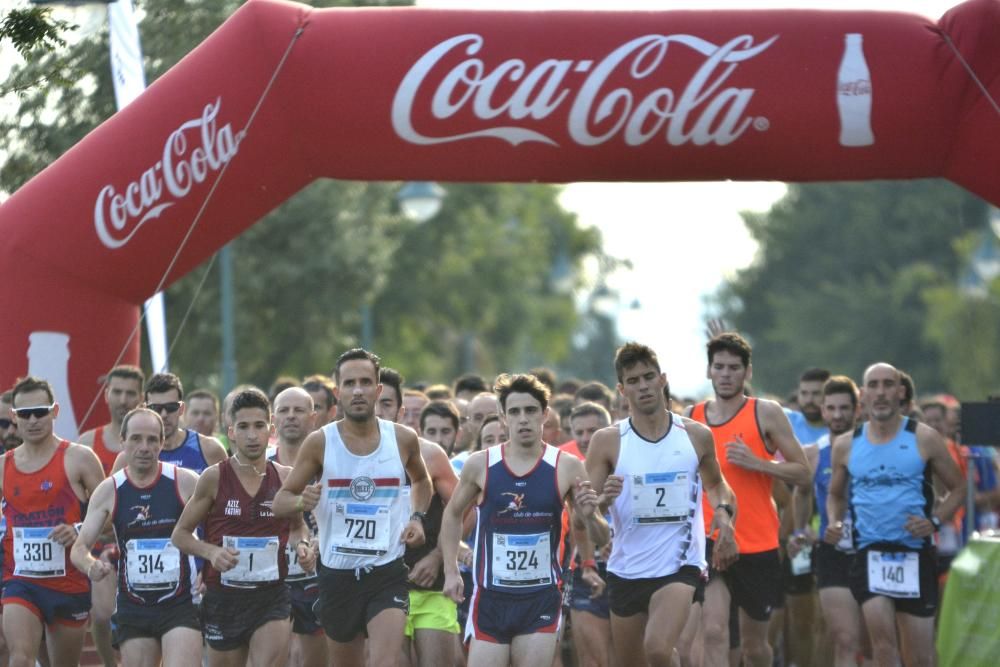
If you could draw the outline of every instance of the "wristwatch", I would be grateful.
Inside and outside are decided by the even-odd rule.
[[[729,515],[732,520],[735,514],[734,508],[729,504],[725,503],[721,503],[714,508],[717,510],[722,509],[726,511]]]
[[[942,526],[942,522],[940,518],[935,515],[931,515],[929,518],[934,527],[934,532],[939,532]]]
[[[426,523],[427,516],[426,512],[416,511],[411,514],[410,520],[418,519],[422,524]]]

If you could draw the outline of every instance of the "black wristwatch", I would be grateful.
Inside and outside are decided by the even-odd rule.
[[[725,503],[721,503],[714,508],[717,510],[722,509],[726,511],[729,515],[732,520],[735,514],[734,508],[729,504]]]
[[[418,519],[423,524],[425,523],[428,515],[424,512],[419,511],[415,511],[410,515],[410,520]]]
[[[934,532],[939,532],[942,526],[942,522],[940,518],[935,515],[931,515],[929,518],[934,527]]]

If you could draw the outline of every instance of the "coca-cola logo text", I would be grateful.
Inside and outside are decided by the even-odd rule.
[[[778,39],[778,34],[755,46],[751,35],[741,35],[719,45],[691,35],[647,35],[633,39],[613,50],[600,61],[546,59],[532,66],[514,57],[491,67],[477,56],[485,42],[479,34],[463,34],[441,42],[421,57],[403,78],[395,94],[392,109],[393,128],[402,139],[415,144],[430,145],[484,137],[498,138],[515,146],[529,141],[559,146],[557,139],[529,126],[559,111],[566,115],[566,131],[572,141],[583,146],[597,146],[620,136],[627,146],[639,146],[660,135],[669,145],[728,145],[740,137],[754,120],[745,113],[755,89],[724,86],[738,65],[762,53]],[[705,57],[680,93],[669,87],[659,87],[640,98],[629,87],[608,85],[613,76],[620,80],[623,75],[637,82],[664,70],[670,44],[684,45]],[[451,135],[444,128],[432,136],[414,128],[414,107],[418,102],[430,104],[430,117],[444,122],[467,107],[487,128]],[[450,67],[444,63],[453,52],[464,50],[465,59]],[[424,90],[427,79],[441,80],[434,90]],[[497,89],[503,84],[508,92],[513,83],[513,92],[501,98]],[[757,126],[766,126],[766,119],[757,119]]]
[[[205,105],[201,117],[186,121],[170,134],[164,146],[161,159],[144,171],[137,181],[133,181],[120,191],[110,184],[101,189],[95,203],[94,222],[98,237],[107,248],[114,249],[124,246],[145,223],[158,217],[162,212],[187,195],[195,185],[204,182],[210,173],[217,172],[234,157],[245,132],[234,133],[229,123],[218,128],[218,117],[222,98],[217,98],[215,102]]]
[[[872,94],[872,88],[870,80],[866,79],[858,79],[858,80],[843,82],[838,85],[838,94],[850,96],[864,96]]]

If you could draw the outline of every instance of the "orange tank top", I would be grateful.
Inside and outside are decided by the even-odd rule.
[[[39,470],[26,474],[17,469],[14,458],[15,449],[6,453],[3,473],[4,515],[7,521],[7,529],[3,539],[3,579],[22,579],[55,591],[72,594],[89,592],[90,587],[88,578],[71,564],[69,547],[64,549],[64,558],[54,561],[56,547],[45,539],[48,529],[63,523],[74,524],[82,520],[83,504],[74,491],[65,471],[65,453],[70,443],[64,440],[59,443],[49,462]],[[21,564],[25,575],[14,574],[18,556],[15,551],[15,535],[20,541]]]
[[[99,459],[103,467],[105,476],[109,476],[120,451],[113,451],[108,448],[104,440],[104,426],[96,428],[92,449]]]
[[[707,402],[698,403],[692,410],[691,418],[708,426],[714,437],[717,457],[723,475],[735,494],[737,501],[737,520],[735,526],[735,537],[740,553],[757,553],[778,549],[779,520],[772,496],[773,478],[766,474],[750,471],[728,463],[726,457],[726,444],[735,441],[738,435],[755,455],[766,460],[773,460],[773,454],[767,450],[757,414],[757,399],[748,398],[733,417],[721,424],[709,424],[706,413]],[[703,511],[706,534],[715,515],[707,494],[703,494]]]

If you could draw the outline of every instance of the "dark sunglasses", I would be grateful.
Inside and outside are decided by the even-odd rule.
[[[177,412],[181,406],[181,401],[173,401],[171,402],[156,404],[147,404],[147,408],[159,414],[165,413],[171,414]]]
[[[20,408],[14,408],[14,413],[18,418],[26,420],[33,416],[37,419],[43,418],[49,415],[54,407],[54,405],[50,405],[48,406],[36,406]]]
[[[15,422],[11,420],[4,418],[0,418],[0,430],[6,430],[12,426],[16,426]]]

